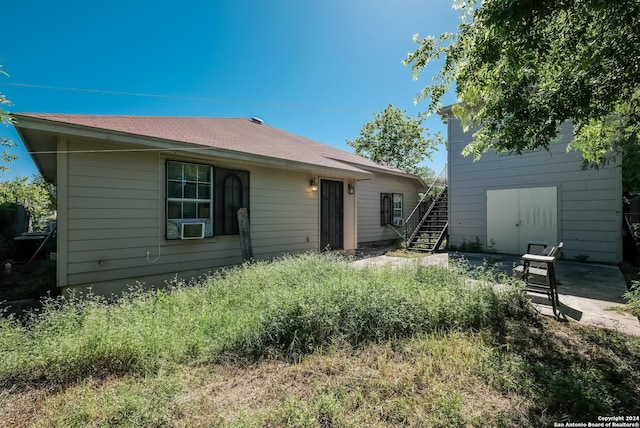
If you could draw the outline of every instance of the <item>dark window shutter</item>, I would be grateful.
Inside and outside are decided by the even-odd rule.
[[[237,211],[241,208],[245,208],[249,209],[249,172],[245,171],[233,170],[221,168],[215,168],[214,193],[214,227],[216,235],[235,235],[239,233],[237,215]]]
[[[388,193],[380,193],[380,224],[383,226],[392,223],[392,207],[393,205],[392,194]]]

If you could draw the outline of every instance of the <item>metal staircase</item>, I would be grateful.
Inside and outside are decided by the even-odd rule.
[[[405,243],[408,250],[423,252],[434,252],[438,250],[447,236],[448,230],[448,188],[446,180],[446,167],[440,175],[434,182],[423,196],[421,200],[413,211],[405,221],[406,229]]]
[[[624,213],[623,230],[623,254],[624,260],[630,261],[634,264],[640,262],[640,235],[635,231],[640,230],[639,223],[640,215],[637,213]]]

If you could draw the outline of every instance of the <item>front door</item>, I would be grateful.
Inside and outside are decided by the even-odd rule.
[[[343,249],[344,230],[343,199],[343,183],[340,181],[326,180],[322,179],[320,187],[321,205],[321,212],[320,219],[321,223],[320,232],[320,250],[338,250]]]

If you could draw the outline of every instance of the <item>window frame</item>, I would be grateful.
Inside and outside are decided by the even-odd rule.
[[[384,226],[388,225],[395,226],[396,219],[404,220],[404,214],[403,193],[394,193],[384,192],[380,194],[380,225]],[[388,199],[388,208],[386,202]]]
[[[398,223],[401,225],[404,220],[404,214],[403,216],[404,211],[403,194],[401,193],[392,193],[392,225],[394,226]],[[399,223],[395,220],[399,218]]]
[[[205,231],[204,238],[211,238],[215,237],[214,212],[214,197],[215,189],[214,175],[215,171],[212,165],[186,161],[176,160],[166,160],[165,165],[165,239],[171,241],[181,240],[179,233],[175,236],[171,235],[169,231],[170,227],[168,223],[173,222],[178,228],[181,222],[187,223],[191,222],[195,223],[201,221],[205,221]],[[180,203],[180,218],[171,216],[171,203]],[[189,216],[185,218],[185,204],[194,204],[195,216]],[[181,171],[180,178],[175,178],[170,169],[172,165],[181,165]],[[171,187],[172,183],[181,183],[181,197],[176,197]],[[188,177],[185,168],[187,166],[195,167],[196,175],[195,180]],[[208,169],[209,181],[201,180],[199,175],[203,168]],[[190,197],[186,195],[187,184],[195,187],[195,197]],[[199,212],[202,204],[208,204],[208,217],[201,216]],[[209,187],[208,195],[199,195],[203,185]]]

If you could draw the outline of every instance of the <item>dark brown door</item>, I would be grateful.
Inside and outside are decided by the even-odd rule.
[[[343,249],[344,223],[343,208],[343,183],[339,181],[325,180],[321,180],[320,192],[321,200],[321,237],[320,242],[321,246],[320,250],[338,250]]]

